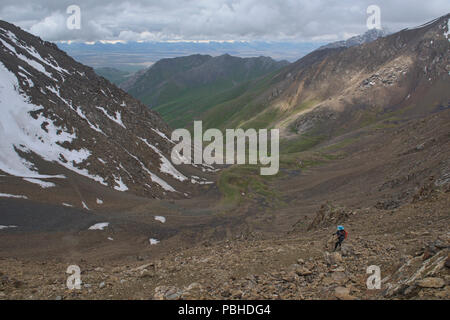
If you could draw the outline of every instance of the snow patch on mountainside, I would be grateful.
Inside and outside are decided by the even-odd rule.
[[[21,72],[18,72],[19,75],[23,78],[24,78],[25,83],[31,88],[34,87],[34,82],[29,78],[28,77],[28,76]]]
[[[176,192],[176,190],[165,181],[157,176],[151,172],[144,166],[143,168],[150,176],[153,182],[154,182],[160,185],[164,190],[172,192]]]
[[[7,225],[0,225],[0,230],[11,228],[17,228],[17,226],[13,225],[5,226]]]
[[[140,159],[133,155],[128,151],[125,149],[124,149],[127,153],[128,155],[134,159],[140,164],[142,168],[150,177],[152,181],[160,185],[164,190],[172,192],[173,192],[177,191],[165,181],[164,180],[160,178],[149,170]]]
[[[37,52],[35,48],[32,47],[22,43],[11,31],[0,28],[1,31],[5,33],[7,37],[15,43],[15,45],[25,50],[30,55],[35,59],[42,64],[44,64],[54,69],[58,72],[62,73],[63,72],[67,74],[70,74],[67,70],[60,67],[54,59],[53,56],[51,62],[41,57],[41,55]]]
[[[117,111],[116,110],[115,117],[114,117],[108,114],[107,110],[106,110],[102,107],[98,107],[97,105],[97,109],[101,110],[109,119],[118,124],[124,128],[126,129],[126,128],[122,121],[121,117],[121,113]]]
[[[47,72],[47,71],[43,65],[38,62],[27,57],[17,52],[14,47],[2,39],[0,39],[0,41],[4,46],[4,47],[21,60],[26,63],[33,68],[49,77],[50,79],[55,80],[52,75],[51,73]]]
[[[151,128],[153,131],[168,141],[174,144],[174,142],[170,139],[162,132],[159,129]]]
[[[13,198],[29,199],[28,198],[28,197],[21,195],[15,195],[3,193],[0,193],[0,197]]]
[[[138,138],[143,142],[160,156],[161,163],[160,168],[161,172],[167,173],[168,174],[181,181],[183,181],[187,180],[187,177],[180,173],[166,157],[162,154],[160,150],[151,144],[145,139],[143,138]]]
[[[42,187],[43,188],[48,188],[55,187],[56,185],[55,183],[49,182],[34,178],[23,178],[23,180],[24,180],[31,183],[36,184]]]
[[[103,229],[109,226],[109,222],[102,222],[104,223],[99,223],[95,224],[88,228],[90,229],[87,230],[105,230]]]
[[[73,108],[72,106],[72,109],[83,119],[87,122],[90,127],[91,128],[95,131],[96,131],[106,136],[106,134],[100,129],[98,125],[94,124],[93,124],[90,122],[82,111],[81,108],[77,107]]]
[[[68,133],[66,128],[55,125],[53,121],[40,114],[34,119],[29,112],[44,110],[42,106],[37,106],[30,103],[27,97],[20,93],[16,76],[0,62],[0,103],[2,107],[2,117],[0,117],[0,150],[0,170],[15,176],[31,178],[45,178],[36,169],[33,164],[22,157],[19,153],[34,153],[51,162],[56,162],[69,169],[89,178],[106,185],[104,179],[98,176],[90,174],[87,169],[75,167],[90,158],[91,153],[88,149],[71,150],[65,149],[61,144],[65,142],[72,142],[76,137],[76,133]]]
[[[122,180],[121,176],[117,177],[114,175],[113,176],[115,180],[116,185],[114,187],[115,190],[122,191],[127,191],[128,189],[128,188]]]
[[[161,222],[161,223],[165,223],[166,222],[166,218],[163,216],[155,216],[155,220]]]
[[[160,241],[156,239],[152,238],[149,239],[150,245],[155,245],[159,243],[160,243]]]

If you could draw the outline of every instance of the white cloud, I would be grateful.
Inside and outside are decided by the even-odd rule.
[[[52,39],[57,39],[65,36],[66,28],[66,16],[65,16],[59,12],[54,12],[49,16],[45,17],[41,20],[33,24],[29,29],[30,32],[36,35]]]

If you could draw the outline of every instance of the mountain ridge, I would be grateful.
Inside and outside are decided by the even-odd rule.
[[[385,29],[378,29],[374,28],[367,31],[363,34],[354,36],[346,40],[338,41],[327,44],[320,47],[315,50],[319,50],[335,48],[346,47],[346,48],[363,44],[371,42],[381,37],[385,37],[391,33]]]
[[[200,111],[208,106],[203,103],[205,93],[209,97],[231,89],[242,83],[253,80],[266,74],[277,70],[290,64],[286,61],[276,61],[268,57],[242,58],[226,54],[219,56],[202,55],[198,54],[184,57],[162,59],[135,77],[121,84],[122,88],[161,114],[171,125],[184,126],[192,120],[189,109],[198,107]],[[183,114],[183,120],[177,113]],[[188,111],[185,114],[182,110]]]
[[[440,101],[433,104],[446,104],[447,94],[444,88],[448,82],[448,39],[444,36],[447,26],[448,14],[430,23],[418,28],[405,30],[380,38],[368,43],[349,47],[329,48],[314,51],[279,71],[256,80],[229,99],[212,106],[201,117],[206,126],[223,128],[228,127],[279,127],[282,131],[283,136],[292,137],[294,131],[301,132],[296,129],[295,121],[301,121],[302,116],[308,123],[329,117],[343,115],[343,110],[358,112],[358,104],[360,115],[353,114],[354,119],[341,120],[353,122],[347,126],[355,127],[362,116],[382,119],[382,108],[389,106],[392,112],[401,110],[407,104],[406,99],[409,95],[415,107],[406,113],[411,115],[421,113],[420,100],[431,99],[433,91],[439,91]],[[416,93],[417,90],[426,90],[430,95]],[[317,119],[310,122],[307,117]],[[325,131],[332,129],[324,125]],[[318,114],[311,113],[315,108]]]
[[[186,197],[199,178],[191,178],[177,170],[169,159],[172,145],[169,128],[159,115],[105,79],[96,75],[93,69],[75,61],[54,44],[44,41],[4,21],[0,21],[1,95],[1,108],[4,113],[0,127],[2,136],[2,154],[0,158],[0,170],[11,176],[27,179],[38,179],[41,186],[45,185],[46,179],[51,179],[52,188],[68,179],[68,174],[77,174],[109,188],[150,197]],[[187,169],[196,172],[201,170],[193,167]]]

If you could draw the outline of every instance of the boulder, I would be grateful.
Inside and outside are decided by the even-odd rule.
[[[340,300],[353,300],[357,299],[355,297],[350,295],[350,289],[345,287],[336,287],[335,290],[335,297]]]
[[[296,274],[300,276],[304,276],[311,275],[313,272],[307,268],[299,266],[300,267],[295,268],[295,270],[294,270]]]
[[[341,254],[339,252],[335,252],[329,253],[330,252],[325,252],[325,260],[328,265],[335,265],[343,261]]]
[[[445,281],[441,278],[431,277],[427,277],[429,278],[425,278],[417,282],[417,285],[423,288],[441,288],[445,286]]]
[[[354,255],[354,251],[353,247],[349,244],[344,242],[341,247],[341,252],[342,256],[347,256]]]
[[[334,282],[342,285],[348,282],[349,279],[347,275],[343,272],[339,272],[341,271],[332,273],[331,277]]]
[[[159,286],[154,289],[155,293],[153,297],[153,299],[158,300],[176,300],[180,298],[182,296],[183,292],[179,288],[171,286]]]

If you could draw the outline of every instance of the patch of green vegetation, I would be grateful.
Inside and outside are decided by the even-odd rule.
[[[303,152],[294,153],[284,154],[280,155],[280,168],[287,169],[304,169],[325,163],[320,158],[316,157],[311,157],[311,155],[306,156]],[[279,177],[283,175],[280,169],[278,176]]]
[[[213,84],[190,88],[175,94],[176,89],[168,95],[176,96],[176,98],[171,98],[170,102],[157,105],[153,109],[159,112],[164,119],[168,122],[171,127],[176,128],[182,127],[192,129],[192,122],[198,119],[202,119],[204,129],[213,128],[223,129],[228,128],[253,128],[257,129],[266,128],[270,128],[278,121],[288,117],[294,114],[307,109],[318,103],[318,100],[310,100],[306,101],[294,108],[283,111],[273,107],[269,107],[269,104],[262,99],[263,94],[269,90],[277,71],[273,71],[265,76],[238,84],[228,81],[217,82]]]
[[[380,108],[369,110],[363,110],[359,112],[359,116],[358,125],[359,128],[370,127],[377,129],[386,129],[395,127],[398,124],[395,122],[400,122],[405,120],[405,114],[411,110],[412,106],[410,105],[387,112],[386,112]],[[345,132],[339,132],[339,134],[343,134]]]
[[[306,159],[307,160],[301,160],[301,163],[299,165],[300,168],[305,169],[312,167],[321,165],[325,163],[325,162],[321,160],[315,159],[310,160]]]
[[[217,105],[211,106],[207,112],[203,115],[202,119],[207,127],[213,127],[221,129],[230,128],[247,128],[249,127],[246,122],[256,117],[267,109],[267,104],[260,101],[260,98],[265,91],[269,88],[271,79],[272,74],[246,84],[246,88],[240,94],[236,95],[233,99],[225,101]],[[267,115],[263,115],[259,122],[260,126],[265,123],[267,119]]]
[[[384,122],[380,122],[374,125],[374,128],[377,129],[385,129],[394,128],[398,126],[398,124],[388,122],[382,121]]]
[[[398,113],[389,113],[388,115],[394,114],[396,115],[387,117],[380,121],[374,124],[373,127],[375,129],[388,129],[397,127],[401,122],[405,121],[405,118],[400,117]],[[400,113],[406,112],[403,110]]]
[[[352,144],[360,139],[359,137],[349,137],[351,138],[346,138],[339,142],[325,147],[321,148],[321,151],[327,151],[338,150],[343,148],[347,146]]]
[[[403,107],[393,111],[385,113],[382,114],[384,120],[385,119],[396,119],[401,120],[399,119],[404,119],[404,115],[414,107],[412,105],[408,105],[408,106]]]
[[[270,129],[271,124],[275,122],[277,118],[278,119],[279,119],[282,113],[280,110],[273,108],[269,108],[261,113],[257,116],[249,121],[243,124],[242,127],[243,129],[254,128],[257,130],[262,129]]]
[[[303,111],[309,109],[320,102],[320,100],[314,99],[310,100],[307,100],[301,103],[299,106],[295,107],[293,111],[298,112]]]
[[[324,153],[319,153],[320,157],[321,157],[327,160],[337,160],[345,158],[345,153],[330,154]]]
[[[258,89],[253,82],[246,82],[239,85],[233,86],[233,84],[217,83],[189,89],[176,95],[177,98],[167,103],[156,106],[154,110],[159,112],[164,119],[174,128],[184,127],[189,128],[194,120],[202,119],[204,128],[232,128],[238,126],[224,125],[237,113],[242,111],[244,107],[249,105],[257,107],[253,109],[261,110],[263,107],[254,102],[258,95],[253,91]]]
[[[283,140],[280,144],[280,152],[285,153],[292,153],[305,151],[310,149],[317,145],[321,142],[325,140],[326,136],[322,135],[305,134],[300,137],[295,139]]]
[[[365,112],[367,113],[363,113],[361,118],[359,122],[359,127],[366,127],[375,123],[376,121],[377,123],[377,117],[376,113],[372,112]]]
[[[279,196],[268,184],[269,180],[274,178],[271,176],[264,176],[260,175],[260,167],[257,165],[234,165],[221,171],[218,181],[218,186],[222,196],[222,204],[229,205],[237,205],[247,198],[257,198],[255,197],[263,198],[266,202],[274,204],[279,203]]]
[[[134,88],[130,88],[130,93],[161,114],[164,120],[173,128],[189,128],[194,120],[202,119],[204,128],[235,128],[263,110],[266,107],[257,101],[257,97],[270,86],[273,77],[281,67],[286,66],[285,62],[268,61],[267,59],[254,58],[252,66],[247,65],[245,59],[228,56],[215,57],[195,55],[171,59],[164,59],[158,62],[143,76],[138,80]],[[266,120],[259,119],[260,124],[262,127]]]
[[[322,165],[330,161],[339,160],[345,158],[345,154],[341,153],[333,154],[321,152],[299,152],[295,153],[284,154],[280,155],[280,168],[289,169],[308,169],[308,168]]]
[[[280,154],[279,165],[280,170],[276,175],[266,176],[260,175],[260,165],[234,165],[221,171],[219,176],[218,183],[219,190],[222,195],[222,205],[229,206],[239,205],[244,201],[250,199],[263,199],[275,207],[284,206],[280,196],[272,186],[276,184],[277,180],[285,177],[295,171],[299,172],[314,167],[322,165],[330,161],[338,160],[344,158],[344,153],[309,152],[299,151],[296,152],[284,152]],[[296,149],[308,149],[312,146],[317,144],[322,138],[309,136],[307,141],[301,140],[302,142],[296,145]]]

